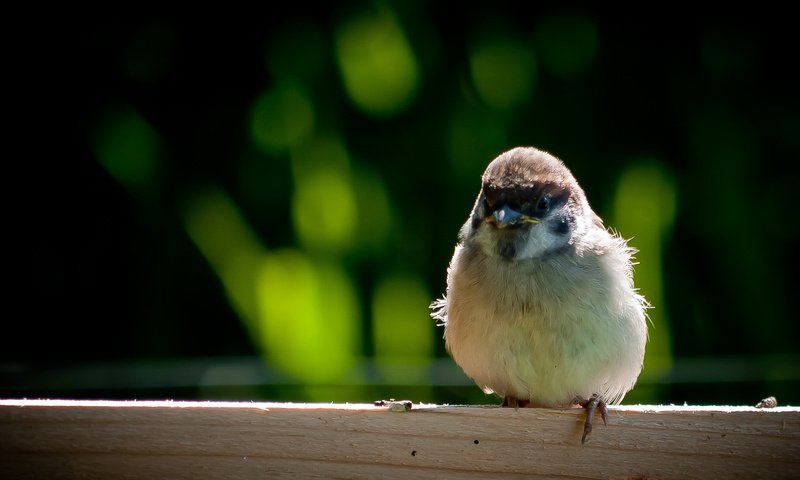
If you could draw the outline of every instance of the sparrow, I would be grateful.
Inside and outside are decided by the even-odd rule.
[[[489,164],[483,175],[481,189],[470,215],[463,227],[447,272],[446,294],[431,305],[433,318],[443,325],[446,348],[456,363],[487,394],[494,393],[503,399],[503,407],[584,407],[588,411],[581,441],[582,445],[591,431],[594,414],[598,410],[607,426],[607,405],[619,403],[634,385],[641,371],[647,338],[646,301],[634,286],[632,271],[634,250],[616,233],[605,228],[600,217],[593,212],[581,187],[565,164],[550,153],[531,147],[518,147],[501,154]]]

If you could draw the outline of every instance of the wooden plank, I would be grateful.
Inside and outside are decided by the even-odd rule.
[[[0,400],[0,478],[15,478],[407,478],[641,478],[798,478],[800,474],[800,408],[618,406],[609,409],[609,427],[597,424],[586,445],[580,446],[580,436],[585,415],[581,409],[507,409],[491,407],[416,405],[408,412],[395,412],[386,407],[365,405],[173,402],[111,402]]]

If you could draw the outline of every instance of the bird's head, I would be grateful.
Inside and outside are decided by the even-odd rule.
[[[507,260],[517,260],[541,257],[569,247],[594,221],[600,222],[590,208],[583,192],[571,173],[561,161],[548,153],[529,147],[518,147],[502,154],[490,163],[482,177],[482,187],[471,216],[462,229],[462,241],[476,241],[488,255],[497,256]]]

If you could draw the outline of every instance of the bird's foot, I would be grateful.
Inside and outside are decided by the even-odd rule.
[[[502,407],[512,407],[516,409],[520,408],[524,408],[530,404],[530,400],[522,399],[518,399],[515,397],[506,395],[503,400]]]
[[[579,396],[575,398],[574,403],[581,406],[587,410],[587,417],[584,425],[584,429],[581,441],[582,446],[585,442],[587,437],[591,432],[593,427],[593,420],[595,412],[599,410],[605,426],[607,426],[607,404],[598,394],[594,394],[588,399]]]

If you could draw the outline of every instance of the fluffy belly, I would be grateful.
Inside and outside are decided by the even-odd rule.
[[[529,400],[534,406],[567,406],[578,396],[587,398],[595,394],[601,395],[607,403],[617,403],[634,384],[641,370],[647,333],[643,299],[635,291],[630,281],[627,259],[609,255],[567,255],[551,258],[546,262],[535,261],[510,263],[484,255],[480,249],[457,248],[448,277],[447,298],[438,304],[438,317],[445,321],[445,338],[448,349],[456,362],[484,391]]]
[[[614,339],[624,338],[623,333],[614,328],[614,323],[595,318],[580,318],[568,315],[557,319],[537,319],[524,316],[498,318],[488,312],[475,312],[471,315],[453,318],[452,313],[444,334],[448,348],[454,359],[484,392],[530,400],[534,406],[568,406],[577,395],[588,397],[595,393],[603,395],[610,403],[619,401],[635,380],[639,370],[626,371],[625,365],[637,365],[636,359],[624,359],[625,348]]]

